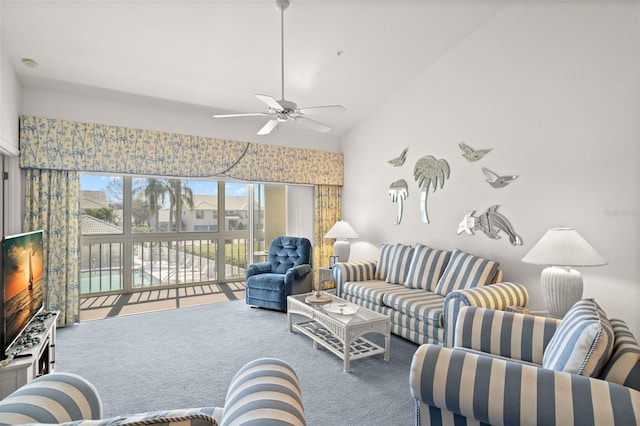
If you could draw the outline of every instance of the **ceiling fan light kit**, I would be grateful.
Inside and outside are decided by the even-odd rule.
[[[280,11],[281,21],[281,99],[277,100],[268,95],[256,94],[255,96],[268,107],[268,112],[243,113],[214,115],[213,118],[229,118],[259,116],[266,116],[272,118],[256,133],[259,135],[265,135],[269,134],[282,122],[291,121],[302,124],[320,133],[325,133],[330,131],[331,127],[314,120],[307,118],[306,114],[317,112],[319,110],[336,110],[343,111],[345,108],[341,105],[334,105],[318,106],[299,108],[295,102],[285,100],[284,91],[284,11],[289,7],[289,0],[276,0],[276,8]]]

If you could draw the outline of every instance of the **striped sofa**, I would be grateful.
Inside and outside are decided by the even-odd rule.
[[[410,373],[410,389],[416,404],[416,425],[640,425],[640,347],[623,320],[609,319],[599,307],[587,312],[584,306],[593,305],[592,299],[576,303],[573,315],[567,314],[563,320],[471,307],[461,308],[457,322],[454,349],[430,344],[421,345],[414,355]]]
[[[393,333],[418,344],[430,343],[452,346],[456,319],[460,308],[464,306],[476,306],[502,310],[509,306],[525,307],[529,297],[525,287],[517,283],[501,282],[502,274],[498,263],[459,250],[449,251],[434,249],[418,243],[415,247],[399,244],[392,245],[386,244],[381,246],[378,260],[334,264],[333,275],[337,289],[337,295],[348,301],[389,316]]]
[[[102,419],[102,404],[96,388],[82,377],[73,374],[56,372],[36,378],[0,401],[0,424],[7,425],[31,423],[103,426],[120,425],[228,425],[255,424],[306,425],[298,377],[292,368],[284,362],[276,359],[262,358],[250,362],[238,371],[232,380],[228,390],[224,408],[210,407],[151,412]]]

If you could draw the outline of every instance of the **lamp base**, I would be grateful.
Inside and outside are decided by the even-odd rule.
[[[333,246],[334,252],[334,256],[338,256],[338,262],[347,262],[349,258],[350,252],[350,244],[348,240],[344,239],[336,239]]]
[[[582,276],[577,270],[566,267],[550,266],[543,270],[541,276],[541,285],[543,298],[547,309],[552,316],[556,318],[563,318],[567,311],[578,301],[582,299],[583,289],[583,281]]]

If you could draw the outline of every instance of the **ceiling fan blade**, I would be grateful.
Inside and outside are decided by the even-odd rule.
[[[221,114],[213,115],[214,118],[228,118],[239,117],[260,116],[269,116],[272,114],[262,112],[260,113],[247,113],[227,114]]]
[[[269,121],[258,131],[257,135],[266,135],[270,133],[276,127],[278,123],[278,119],[273,119]]]
[[[303,116],[300,116],[296,117],[292,117],[293,120],[309,127],[316,131],[323,133],[325,133],[329,132],[332,128],[316,121],[310,119]]]
[[[311,114],[322,111],[322,112],[327,111],[331,112],[336,111],[334,112],[344,111],[345,107],[341,105],[329,105],[325,106],[318,106],[298,108],[297,111],[298,112],[305,114]]]
[[[281,111],[285,109],[281,104],[272,97],[267,95],[256,94],[255,96],[264,103],[271,108],[277,111]]]

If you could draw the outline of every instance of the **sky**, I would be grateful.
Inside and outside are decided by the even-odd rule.
[[[80,174],[81,190],[104,190],[114,177],[110,176],[86,174]],[[217,194],[217,186],[210,181],[198,180],[189,180],[189,184],[195,195],[213,195]],[[227,195],[236,196],[247,196],[247,184],[241,183],[227,183]]]

